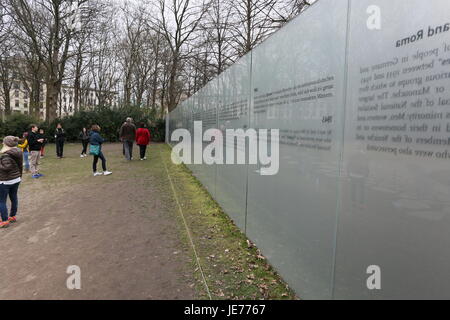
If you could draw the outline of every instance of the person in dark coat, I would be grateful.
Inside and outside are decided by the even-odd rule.
[[[136,134],[136,128],[133,122],[132,118],[127,118],[125,123],[124,123],[120,129],[120,133],[119,134],[120,138],[124,145],[124,149],[126,160],[131,161],[133,157],[133,145],[135,140]]]
[[[44,138],[41,137],[38,132],[38,126],[33,124],[29,133],[28,134],[28,142],[30,154],[30,169],[32,174],[32,178],[37,179],[43,176],[39,171],[40,158],[40,154],[42,146],[44,142]]]
[[[1,217],[0,228],[6,228],[10,226],[10,223],[13,223],[17,221],[16,217],[18,209],[18,189],[21,182],[23,167],[23,153],[18,147],[19,137],[8,136],[3,139],[3,147],[0,153],[0,209]],[[8,215],[7,200],[9,196],[11,203],[11,209]]]
[[[66,137],[66,134],[64,129],[63,129],[61,124],[58,124],[55,133],[55,137],[56,147],[57,157],[60,159],[64,158],[63,157],[64,145]]]
[[[82,143],[82,151],[80,156],[81,158],[86,157],[87,157],[87,149],[89,142],[90,138],[89,131],[85,128],[87,127],[83,127],[82,131],[80,132],[79,137]]]

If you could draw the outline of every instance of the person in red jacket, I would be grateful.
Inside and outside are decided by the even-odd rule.
[[[140,149],[140,161],[147,160],[146,155],[146,149],[150,142],[150,132],[145,123],[141,122],[139,128],[136,133],[136,142]]]

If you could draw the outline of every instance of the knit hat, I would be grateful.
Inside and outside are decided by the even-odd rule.
[[[12,136],[8,136],[3,139],[3,143],[5,146],[13,148],[13,147],[17,147],[19,140],[19,138],[17,137]]]

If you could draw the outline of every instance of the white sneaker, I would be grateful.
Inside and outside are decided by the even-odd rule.
[[[95,172],[94,174],[94,178],[95,176],[99,176],[103,175],[103,173],[97,172]]]
[[[147,160],[147,157],[144,157],[144,160]]]
[[[84,158],[84,155],[80,155],[80,158]]]
[[[106,171],[102,174],[106,176],[107,176],[112,174],[113,173],[109,171]]]

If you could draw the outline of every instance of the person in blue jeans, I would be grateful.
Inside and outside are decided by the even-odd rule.
[[[93,154],[94,157],[93,162],[93,168],[94,176],[98,176],[103,175],[107,176],[112,174],[112,172],[108,171],[106,165],[106,159],[103,154],[102,151],[102,144],[103,144],[105,140],[101,137],[100,132],[101,128],[97,125],[93,125],[91,129],[90,138],[89,143],[90,141],[91,149],[92,151],[94,148],[98,147],[98,152],[97,154]],[[99,159],[102,161],[102,165],[103,173],[98,172],[97,169],[97,164]]]
[[[8,136],[3,139],[3,147],[0,153],[0,211],[1,217],[0,228],[6,228],[10,226],[10,223],[13,223],[17,221],[16,216],[18,209],[18,191],[22,176],[23,166],[23,155],[21,151],[18,147],[19,138],[17,137]],[[11,209],[8,215],[7,201],[8,195],[11,202]]]
[[[29,153],[28,136],[28,132],[24,132],[26,133],[23,133],[23,137],[19,142],[19,143],[18,147],[22,150],[23,154],[23,159],[25,172],[30,172]]]

